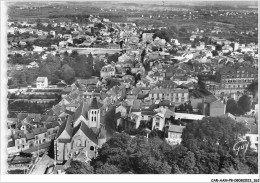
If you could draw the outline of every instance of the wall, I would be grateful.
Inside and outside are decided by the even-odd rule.
[[[209,115],[213,117],[219,116],[225,114],[226,109],[226,105],[219,101],[214,101],[216,102],[210,103],[210,106]]]

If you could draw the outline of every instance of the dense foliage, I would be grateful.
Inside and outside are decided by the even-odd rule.
[[[243,123],[238,123],[228,118],[208,117],[203,119],[200,121],[195,121],[187,125],[183,132],[182,137],[183,140],[181,145],[171,146],[161,139],[156,136],[149,136],[149,139],[142,135],[136,135],[134,138],[125,133],[115,133],[112,138],[103,145],[98,151],[98,157],[90,162],[90,165],[94,168],[94,172],[98,174],[126,174],[130,173],[139,174],[177,174],[181,173],[204,174],[233,173],[258,173],[257,162],[257,153],[254,153],[249,150],[244,154],[235,155],[233,151],[233,145],[237,142],[239,137],[244,135],[248,130]]]
[[[241,96],[237,102],[232,98],[227,101],[226,109],[226,113],[230,113],[234,115],[243,115],[247,112],[250,111],[251,107],[251,100],[248,95],[243,95],[242,98]]]

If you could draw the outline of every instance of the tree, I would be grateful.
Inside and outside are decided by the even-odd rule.
[[[156,31],[153,35],[153,39],[156,39],[154,38],[158,37],[162,39],[165,39],[167,41],[165,42],[170,42],[170,37],[169,33],[165,30],[160,30]]]
[[[258,92],[258,81],[255,81],[251,83],[247,88],[247,90],[251,92],[251,94],[252,92],[254,97],[255,97],[257,92]]]
[[[254,60],[253,56],[246,54],[245,53],[243,58],[245,61],[249,61],[251,63],[255,62],[254,61]]]
[[[233,120],[228,118],[212,117],[206,117],[199,121],[195,121],[192,123],[188,123],[183,131],[182,136],[182,145],[186,147],[190,151],[194,153],[196,160],[196,165],[192,168],[200,173],[216,173],[220,171],[221,167],[227,170],[231,168],[236,170],[240,168],[237,165],[237,161],[239,161],[239,157],[234,154],[233,149],[234,144],[239,140],[238,137],[246,134],[248,130],[243,123],[238,123]],[[184,167],[181,162],[177,162],[178,166],[187,171]],[[193,158],[193,155],[187,155],[191,158]]]
[[[118,62],[118,60],[119,54],[117,53],[109,55],[108,54],[107,63],[109,64],[113,61],[114,62],[116,62],[114,63]]]
[[[244,96],[240,97],[237,103],[240,108],[241,106],[241,108],[243,111],[245,113],[249,111],[250,111],[251,107],[251,101],[249,96],[247,95],[242,95]]]
[[[100,167],[96,170],[96,174],[120,174],[121,172],[116,166],[108,164],[109,163],[106,163]]]
[[[92,166],[91,166],[87,163],[79,161],[72,161],[69,168],[65,170],[66,174],[93,174],[94,172],[94,170]]]
[[[164,159],[164,154],[160,150],[161,146],[164,142],[161,139],[157,138],[150,139],[149,141],[143,136],[137,136],[131,139],[130,135],[123,133],[115,133],[111,139],[104,144],[98,153],[98,157],[92,161],[92,164],[95,168],[97,173],[101,171],[101,170],[106,172],[110,171],[118,173],[118,172],[125,173],[131,172],[139,174],[156,174],[169,173],[171,172],[171,168],[168,163]],[[106,165],[107,168],[104,171],[102,167]]]
[[[222,49],[222,45],[217,44],[216,47],[216,51],[221,51]]]
[[[98,155],[96,159],[91,162],[91,165],[97,169],[102,168],[100,167],[106,163],[107,163],[111,165],[115,165],[118,169],[124,172],[126,172],[130,170],[129,163],[129,159],[126,151],[129,143],[130,141],[130,136],[126,134],[122,133],[124,134],[115,133],[111,139],[104,144],[103,144],[102,148],[98,149]]]
[[[94,66],[94,72],[96,76],[100,76],[100,72],[103,67],[105,66],[105,62],[102,60],[96,60]]]
[[[213,56],[218,56],[218,52],[215,50],[213,50],[212,53]]]
[[[79,55],[77,51],[75,50],[73,50],[70,56],[75,58],[76,57]]]
[[[62,80],[63,78],[66,82],[69,81],[75,77],[75,71],[68,65],[66,64],[62,66],[61,70],[61,74]]]
[[[234,115],[238,114],[237,113],[237,105],[236,101],[232,98],[228,100],[226,106],[226,113],[230,113]]]

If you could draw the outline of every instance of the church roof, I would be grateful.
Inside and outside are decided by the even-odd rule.
[[[92,98],[89,108],[90,109],[100,109],[102,106],[102,104],[98,102],[96,97],[95,97],[93,98]]]
[[[87,126],[84,122],[81,122],[80,127],[80,128],[85,135],[93,142],[96,144],[98,144],[98,140],[97,136],[93,131],[92,129]]]

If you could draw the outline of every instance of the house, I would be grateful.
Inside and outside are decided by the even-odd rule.
[[[142,36],[142,41],[144,42],[148,41],[152,41],[153,39],[153,34],[155,33],[143,33]]]
[[[72,39],[72,35],[70,34],[64,34],[63,37],[65,39]]]
[[[56,121],[54,122],[48,123],[44,125],[47,130],[47,141],[51,141],[51,140],[55,139],[55,137],[58,131],[59,127],[59,123]]]
[[[121,102],[119,106],[117,108],[116,106],[115,113],[120,113],[121,115],[121,117],[126,117],[128,114],[130,110],[130,106],[126,105],[128,104],[124,102]]]
[[[12,139],[14,143],[15,147],[14,151],[19,152],[20,152],[25,149],[26,149],[26,137],[24,131],[20,130],[21,131],[17,131],[13,133],[12,138]]]
[[[39,53],[44,51],[43,47],[35,46],[34,47],[33,52],[38,52]]]
[[[181,136],[184,128],[185,128],[185,126],[177,125],[169,125],[168,134],[168,138],[166,138],[166,141],[171,145],[173,145],[180,144],[182,140]]]
[[[196,120],[201,120],[206,116],[204,115],[191,114],[187,113],[175,113],[175,119],[177,120],[181,119],[179,120],[193,120],[191,121]]]
[[[170,123],[168,121],[171,117],[174,118],[175,114],[174,112],[170,110],[166,107],[161,106],[160,108],[153,110],[156,112],[157,112],[153,117],[152,125],[152,129],[157,129],[161,131],[164,131],[165,126],[169,124],[166,123]]]
[[[47,129],[45,127],[42,127],[38,128],[34,128],[32,131],[35,138],[35,146],[40,146],[38,145],[43,144],[49,141],[47,137]]]
[[[258,125],[254,124],[247,124],[246,126],[249,130],[249,132],[245,135],[246,139],[250,142],[250,148],[256,152],[258,152],[258,140],[259,142],[258,137],[259,137],[258,130]]]
[[[154,102],[158,100],[163,100],[165,99],[174,102],[178,104],[185,103],[183,102],[188,101],[188,97],[189,93],[188,89],[171,89],[165,88],[167,89],[152,89],[149,93],[149,99],[153,101]]]
[[[113,66],[110,64],[109,64],[105,66],[101,69],[100,73],[100,77],[104,78],[107,77],[115,76],[116,72],[116,70],[115,66]]]
[[[46,77],[38,77],[36,80],[36,87],[39,89],[43,88],[47,88],[48,86],[48,78]]]
[[[209,105],[209,116],[213,117],[220,116],[224,114],[225,114],[226,110],[226,104],[224,104],[219,100],[218,100],[211,102]]]
[[[252,67],[247,67],[241,66],[237,68],[233,66],[228,66],[230,67],[225,67],[220,70],[221,80],[220,91],[226,93],[236,93],[237,91],[241,92],[245,92],[244,91],[248,86],[250,84],[258,78],[258,72],[256,68]]]
[[[34,61],[30,63],[29,64],[27,67],[28,68],[38,68],[39,66],[40,65],[36,62]]]
[[[156,81],[163,81],[165,78],[165,73],[161,72],[158,72],[154,73],[150,75],[148,75]]]

